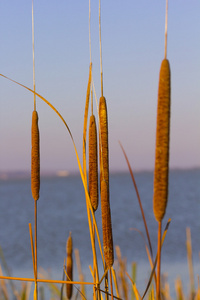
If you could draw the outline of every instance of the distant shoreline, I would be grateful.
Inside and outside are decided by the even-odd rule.
[[[31,171],[0,171],[0,179],[1,181],[5,180],[14,179],[30,179],[31,177]],[[72,172],[65,170],[58,170],[56,171],[45,171],[41,172],[41,177],[58,177],[62,178],[64,177],[75,176],[80,175],[79,171],[70,171]],[[200,170],[200,167],[192,167],[188,168],[171,168],[170,170],[171,172],[178,171],[191,171]],[[128,169],[126,170],[119,170],[113,171],[111,169],[110,173],[111,175],[118,174],[122,174],[129,173]],[[132,171],[136,174],[141,173],[147,173],[147,172],[151,173],[154,171],[149,169],[145,170],[134,170]]]

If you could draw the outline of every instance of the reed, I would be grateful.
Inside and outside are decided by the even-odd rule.
[[[166,0],[166,6],[165,29],[165,51],[164,58],[161,64],[159,78],[158,94],[157,111],[156,141],[155,152],[154,184],[153,201],[153,209],[155,218],[158,223],[158,235],[157,250],[158,254],[157,269],[157,281],[156,288],[157,300],[161,300],[160,288],[161,266],[161,250],[162,228],[162,221],[166,211],[168,196],[168,180],[169,158],[170,125],[170,107],[171,101],[170,97],[171,95],[170,72],[170,65],[167,59],[167,41],[168,7],[168,0]]]

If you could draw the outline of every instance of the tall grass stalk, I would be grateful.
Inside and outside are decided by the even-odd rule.
[[[169,154],[169,146],[170,124],[170,95],[171,91],[170,82],[170,69],[169,62],[166,58],[167,54],[167,35],[168,13],[168,0],[166,0],[166,6],[165,29],[165,51],[164,58],[161,64],[159,79],[158,95],[157,114],[156,142],[155,155],[154,185],[153,206],[154,214],[156,219],[158,223],[158,252],[157,275],[157,283],[156,290],[157,300],[161,300],[160,289],[161,263],[161,252],[162,220],[165,214],[167,204],[168,196],[168,176]]]
[[[31,168],[32,166],[31,173],[31,177],[32,193],[34,201],[34,221],[35,243],[35,256],[34,263],[35,271],[34,273],[35,281],[34,300],[38,299],[37,275],[37,200],[39,199],[40,179],[40,162],[39,135],[38,120],[38,116],[36,110],[36,96],[34,92],[34,109],[32,119],[32,153],[31,160],[32,158]],[[32,1],[32,36],[33,68],[33,89],[35,93],[36,88],[35,87],[35,59],[34,38],[34,17],[33,0]]]

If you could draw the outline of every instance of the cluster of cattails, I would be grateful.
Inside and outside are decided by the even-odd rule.
[[[106,99],[102,95],[99,102],[99,150],[100,172],[100,188],[101,202],[102,220],[103,242],[103,248],[104,252],[105,260],[107,267],[112,267],[114,259],[113,248],[112,227],[111,220],[111,216],[109,196],[109,161],[108,138],[108,123],[107,110]],[[95,116],[92,114],[90,118],[89,131],[89,193],[93,210],[96,211],[98,204],[98,156],[97,137],[97,133]]]

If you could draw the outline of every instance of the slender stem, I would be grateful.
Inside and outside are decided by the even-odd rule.
[[[113,291],[112,278],[111,267],[109,271],[110,271],[110,280],[111,294],[111,299],[113,300]]]
[[[102,49],[101,34],[101,0],[99,0],[99,32],[100,48],[100,64],[101,80],[101,96],[103,96],[103,77],[102,62]]]
[[[35,282],[36,298],[37,300],[37,293],[38,295],[37,288],[37,200],[33,201],[35,202],[35,215],[34,213],[35,219],[35,224],[34,229],[35,227],[34,231],[35,229],[35,280],[36,278]]]
[[[89,0],[89,44],[90,58],[90,64],[92,62],[91,47],[91,0]]]
[[[160,285],[161,269],[161,243],[162,227],[162,221],[161,221],[159,222],[158,223],[158,248],[157,253],[158,257],[157,264],[157,284],[156,288],[157,294],[157,298],[155,299],[159,300],[161,299],[160,294]]]
[[[33,89],[35,93],[35,60],[34,45],[34,21],[33,6],[33,0],[32,1],[32,45],[33,51],[32,49],[33,53]],[[36,96],[34,93],[34,110],[36,110]]]
[[[32,231],[32,227],[30,222],[29,225],[29,231],[30,235],[31,247],[32,254],[33,266],[34,278],[36,282],[36,278],[35,265],[35,260],[34,247],[33,238]]]
[[[92,63],[92,58],[91,43],[91,0],[89,0],[89,43],[90,59],[90,66]],[[92,85],[91,87],[91,113],[93,116],[93,101],[92,97],[93,99],[92,92]]]
[[[109,292],[108,285],[108,273],[106,273],[105,278],[105,288],[106,296],[106,300],[110,299],[109,298],[108,295],[109,297],[108,292]]]
[[[83,281],[85,282],[78,281],[58,280],[42,279],[37,279],[37,282],[46,283],[56,283],[60,284],[64,283],[65,285],[65,283],[72,284],[77,284],[90,285],[94,285],[94,282],[87,282]],[[13,280],[20,281],[33,282],[36,280],[33,278],[26,278],[14,277],[4,276],[0,276],[0,279]]]
[[[93,271],[95,282],[97,281],[97,276],[98,278],[97,274],[96,265],[94,257],[93,258]],[[92,231],[93,237],[94,249],[95,247],[95,230],[94,219],[93,221],[93,227]]]
[[[165,23],[165,52],[164,57],[166,60],[167,54],[167,36],[168,22],[168,0],[166,0],[166,8]]]

